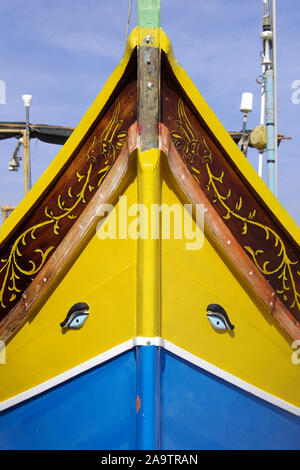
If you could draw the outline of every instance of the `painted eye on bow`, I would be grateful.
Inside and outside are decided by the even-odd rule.
[[[207,306],[207,317],[210,323],[214,329],[219,330],[232,330],[234,329],[234,325],[230,322],[228,315],[222,306],[218,304],[211,304]]]
[[[208,314],[207,313],[207,317],[210,323],[213,327],[215,329],[222,330],[226,330],[227,328],[226,324],[224,323],[223,319],[216,315]]]
[[[85,303],[83,301],[72,306],[67,315],[65,319],[60,325],[61,326],[63,330],[72,329],[77,329],[81,328],[84,324],[89,314],[89,306]]]
[[[82,327],[84,324],[88,316],[88,313],[84,314],[78,314],[75,316],[73,318],[67,327],[77,329]]]

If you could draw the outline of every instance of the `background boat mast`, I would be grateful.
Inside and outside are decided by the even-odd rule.
[[[266,126],[266,136],[267,142],[266,147],[267,169],[267,182],[268,186],[275,196],[277,197],[277,120],[277,102],[276,61],[276,0],[263,0],[263,29],[261,35],[263,42],[263,48],[262,63],[264,79],[262,94],[261,109],[261,122],[264,114]],[[261,173],[261,167],[258,172]]]

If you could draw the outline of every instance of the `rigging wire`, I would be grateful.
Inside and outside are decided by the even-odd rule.
[[[127,43],[128,35],[129,27],[131,14],[132,6],[132,0],[130,0],[129,3],[128,17],[127,21],[126,36],[126,41]]]

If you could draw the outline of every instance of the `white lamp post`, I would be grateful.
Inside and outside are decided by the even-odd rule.
[[[248,92],[243,92],[242,95],[241,99],[240,110],[243,114],[243,125],[241,143],[242,150],[246,157],[247,152],[247,148],[245,136],[248,114],[250,112],[252,112],[253,106],[253,94]]]
[[[30,190],[31,186],[31,176],[30,153],[30,139],[29,116],[29,110],[32,99],[32,95],[28,94],[24,94],[22,97],[26,112],[26,129],[24,135],[23,141],[24,149],[24,190],[25,194]]]

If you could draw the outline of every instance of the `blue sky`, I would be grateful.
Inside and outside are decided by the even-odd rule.
[[[2,0],[0,4],[1,25],[0,36],[0,79],[6,83],[6,104],[0,104],[0,121],[24,121],[24,107],[21,97],[25,92],[33,95],[30,116],[31,123],[45,123],[75,127],[101,89],[122,56],[124,50],[129,0],[52,0],[48,2],[40,0]],[[262,47],[260,39],[262,10],[262,0],[185,0],[162,0],[162,26],[171,40],[176,57],[227,130],[240,130],[242,117],[239,109],[241,93],[247,91],[254,93],[254,110],[249,116],[248,127],[252,128],[259,124],[260,106],[260,88],[255,79],[261,72],[260,54]],[[278,198],[297,223],[300,223],[300,198],[299,193],[300,161],[300,105],[292,103],[292,83],[300,78],[299,44],[300,40],[300,0],[290,0],[286,2],[277,1],[278,95],[278,132],[290,136],[292,140],[282,142],[278,151]],[[23,198],[23,167],[17,172],[8,172],[8,162],[13,152],[16,140],[0,141],[0,205],[9,204],[15,205]],[[32,177],[34,183],[59,151],[60,147],[31,140]],[[136,0],[133,0],[130,30],[136,25]],[[250,150],[249,159],[257,169],[257,150]],[[266,169],[264,165],[264,180],[266,176]]]

